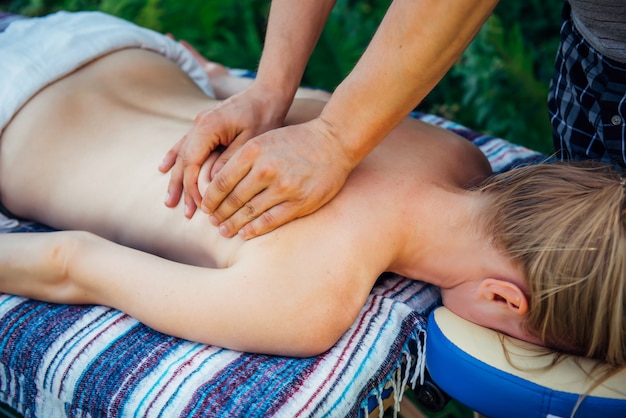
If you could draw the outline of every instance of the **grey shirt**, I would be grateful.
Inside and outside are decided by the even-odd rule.
[[[604,56],[626,64],[626,0],[569,0],[571,7],[571,14],[574,25],[579,32],[585,39],[591,45]]]

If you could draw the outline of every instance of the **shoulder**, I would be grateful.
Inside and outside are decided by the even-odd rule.
[[[405,176],[421,181],[431,181],[448,186],[463,187],[471,186],[492,174],[491,167],[487,159],[480,149],[468,140],[444,128],[413,119],[405,119],[380,146],[388,148],[388,158],[396,170],[402,170]]]

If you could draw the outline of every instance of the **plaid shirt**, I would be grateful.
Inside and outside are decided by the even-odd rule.
[[[575,160],[592,159],[611,164],[622,171],[626,171],[626,64],[604,57],[588,44],[577,31],[569,17],[569,6],[567,2],[564,11],[564,20],[561,30],[561,44],[557,55],[554,75],[550,85],[550,91],[548,103],[553,132],[554,145],[559,158],[565,160]]]

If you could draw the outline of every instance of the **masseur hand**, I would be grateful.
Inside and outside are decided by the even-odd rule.
[[[171,175],[165,204],[170,207],[176,206],[184,192],[185,215],[191,218],[201,203],[202,198],[197,185],[200,168],[211,152],[221,146],[226,147],[219,160],[214,164],[210,174],[211,179],[231,156],[249,139],[282,125],[291,98],[277,97],[274,89],[267,89],[254,83],[252,86],[240,93],[229,98],[213,109],[205,111],[197,115],[193,128],[167,153],[159,168],[163,172],[171,171]]]
[[[343,185],[347,177],[358,161],[351,159],[322,119],[318,118],[309,122],[274,130],[252,139],[237,151],[213,178],[204,195],[201,208],[210,215],[211,223],[219,226],[222,235],[230,237],[238,233],[242,238],[247,239],[266,233],[289,221],[312,213],[333,198]]]

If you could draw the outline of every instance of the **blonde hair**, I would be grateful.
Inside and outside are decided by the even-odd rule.
[[[487,208],[483,215],[487,231],[496,246],[513,259],[526,275],[529,303],[529,312],[525,321],[527,330],[540,338],[545,347],[600,360],[613,370],[626,367],[626,241],[625,186],[622,177],[608,166],[591,163],[555,163],[528,166],[490,177],[479,188],[488,198]]]

